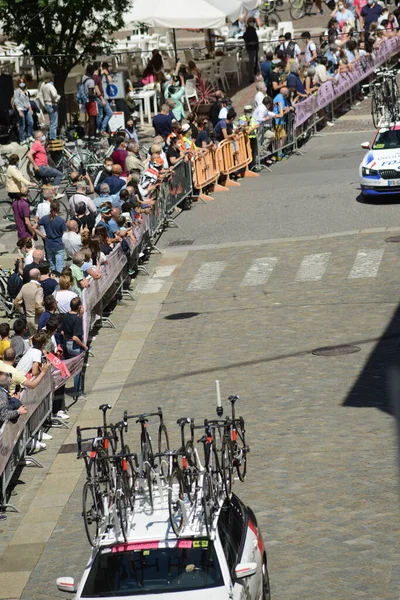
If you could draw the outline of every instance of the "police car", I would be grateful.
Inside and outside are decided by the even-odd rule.
[[[362,149],[368,150],[361,164],[359,170],[361,189],[363,196],[374,196],[390,194],[400,194],[400,122],[384,124],[379,127],[372,142],[365,142],[361,144]]]
[[[71,577],[57,578],[57,586],[60,591],[75,593],[74,600],[123,597],[127,600],[143,598],[147,600],[253,600],[270,600],[270,587],[267,566],[267,556],[254,513],[234,493],[230,499],[226,498],[216,515],[212,535],[207,537],[201,528],[196,535],[177,538],[171,529],[168,509],[164,506],[155,507],[151,514],[147,511],[135,511],[134,522],[126,542],[117,541],[112,532],[102,538],[100,543],[94,550],[77,587]]]

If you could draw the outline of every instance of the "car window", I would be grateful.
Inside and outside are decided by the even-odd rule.
[[[98,552],[81,594],[82,598],[93,598],[121,596],[140,594],[169,593],[198,589],[202,589],[223,586],[224,584],[219,564],[212,541],[204,539],[188,540],[179,540],[175,547],[165,548],[144,546],[140,549],[140,544],[122,544],[113,548],[104,548]]]
[[[396,128],[393,128],[389,130],[380,130],[377,135],[375,139],[373,144],[372,149],[379,150],[399,148],[400,150],[400,129]]]
[[[218,522],[218,531],[221,543],[224,553],[231,575],[233,575],[236,566],[240,559],[241,552],[244,541],[244,537],[246,522],[246,517],[244,508],[241,502],[233,495],[231,501],[225,503],[221,511]]]

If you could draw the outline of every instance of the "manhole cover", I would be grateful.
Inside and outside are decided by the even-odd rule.
[[[178,240],[171,242],[167,245],[172,246],[181,246],[192,245],[194,242],[194,240]]]
[[[343,345],[323,347],[317,348],[310,353],[317,356],[337,356],[355,353],[360,352],[361,348],[357,346],[348,344],[350,345]]]
[[[166,316],[165,319],[170,320],[180,320],[192,318],[200,314],[201,313],[195,312],[184,312],[182,313],[177,313],[171,314]]]
[[[392,243],[400,243],[400,236],[393,236],[388,238],[387,239],[386,237],[385,242]]]

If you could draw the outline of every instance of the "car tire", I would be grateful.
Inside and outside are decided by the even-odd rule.
[[[271,594],[269,576],[266,562],[265,557],[263,561],[262,572],[262,600],[271,600]]]

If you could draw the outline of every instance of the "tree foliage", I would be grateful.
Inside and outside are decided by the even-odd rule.
[[[123,15],[132,7],[132,0],[0,0],[0,19],[3,31],[11,40],[24,45],[29,54],[33,56],[36,65],[65,78],[70,71],[76,64],[96,55],[107,54],[114,43],[108,36],[124,27]]]

